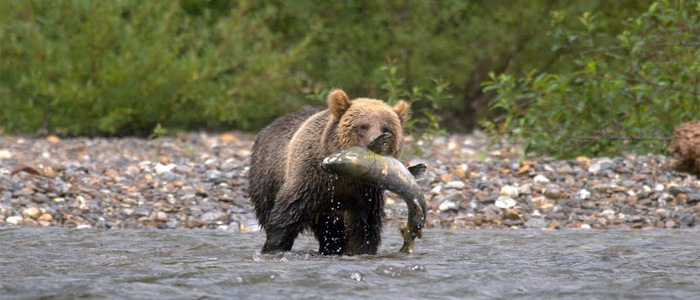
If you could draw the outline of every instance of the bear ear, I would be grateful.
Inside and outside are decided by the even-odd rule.
[[[408,120],[410,112],[410,105],[406,102],[402,100],[401,99],[398,103],[393,106],[393,108],[394,112],[398,115],[400,120],[402,124],[406,124]]]
[[[339,89],[335,89],[330,92],[327,97],[328,108],[334,116],[336,120],[340,120],[341,117],[347,110],[351,105],[351,102],[346,94],[343,90]]]

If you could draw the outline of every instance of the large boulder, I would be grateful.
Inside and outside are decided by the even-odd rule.
[[[700,120],[698,121],[693,121],[680,124],[674,131],[671,144],[667,149],[676,159],[675,168],[680,171],[690,173],[700,177]]]

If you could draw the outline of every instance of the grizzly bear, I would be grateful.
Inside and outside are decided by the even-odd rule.
[[[410,106],[402,100],[392,107],[381,100],[359,98],[351,101],[343,90],[335,89],[327,95],[328,109],[320,111],[308,108],[281,117],[260,131],[252,148],[249,176],[250,185],[248,191],[259,223],[266,233],[266,241],[262,249],[262,253],[272,253],[291,250],[296,237],[304,230],[311,230],[319,243],[319,253],[326,255],[348,255],[375,254],[381,242],[380,236],[384,214],[384,194],[381,188],[328,174],[321,170],[320,164],[324,157],[339,150],[354,146],[366,146],[375,138],[386,131],[393,135],[388,154],[396,157],[401,153],[403,144],[403,127],[408,120]]]

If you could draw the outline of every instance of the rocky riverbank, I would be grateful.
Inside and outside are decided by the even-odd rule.
[[[39,138],[15,136],[0,136],[0,227],[19,226],[54,226],[108,229],[143,229],[148,228],[173,229],[201,227],[237,231],[259,230],[246,193],[248,161],[253,135],[235,132],[222,134],[190,133],[150,140],[133,138]],[[427,228],[677,228],[694,227],[700,213],[700,180],[694,176],[671,170],[671,159],[664,156],[630,156],[611,158],[578,158],[574,160],[539,159],[530,161],[505,156],[498,148],[489,147],[485,136],[478,133],[470,135],[454,135],[418,143],[421,155],[407,155],[406,163],[424,162],[429,168],[421,181],[429,207]],[[396,228],[406,221],[405,203],[391,194],[387,201],[387,227]]]

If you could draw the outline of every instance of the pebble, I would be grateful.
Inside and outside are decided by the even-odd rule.
[[[582,189],[578,191],[576,195],[577,198],[582,200],[586,200],[590,199],[591,195],[591,194],[588,190],[584,189]]]
[[[531,195],[532,193],[532,185],[530,184],[524,184],[518,188],[518,194],[521,195]]]
[[[40,209],[35,207],[29,207],[22,211],[22,216],[26,218],[37,219],[42,215],[42,213]]]
[[[544,194],[547,198],[554,199],[559,199],[562,195],[563,192],[559,186],[555,184],[548,184],[545,190]]]
[[[441,211],[458,211],[459,207],[456,203],[448,200],[441,203],[438,208]]]
[[[505,186],[503,186],[500,191],[500,195],[501,195],[513,198],[518,197],[518,196],[520,193],[520,192],[519,188],[507,185]]]
[[[3,160],[8,160],[12,158],[12,154],[9,150],[5,149],[0,149],[0,159]]]
[[[53,221],[53,216],[47,213],[43,213],[39,218],[39,221],[44,221],[49,222]]]
[[[5,222],[11,225],[18,225],[22,223],[23,219],[21,216],[10,216],[5,219]]]
[[[202,228],[244,232],[260,230],[247,194],[250,149],[254,135],[235,132],[227,136],[204,133],[182,133],[175,137],[162,137],[152,140],[133,138],[62,138],[52,140],[27,137],[1,136],[0,143],[0,226],[29,226],[110,229],[165,229]],[[470,135],[453,135],[421,142],[422,157],[405,157],[400,161],[425,163],[429,168],[418,182],[425,195],[429,210],[426,216],[426,228],[540,228],[555,229],[578,228],[695,228],[700,209],[700,179],[671,169],[672,159],[658,155],[634,155],[610,158],[578,158],[574,160],[558,160],[546,158],[528,158],[527,162],[507,150],[518,148],[511,143],[502,149],[489,144],[486,135],[476,132]],[[389,197],[386,203],[387,227],[397,227],[406,223],[405,203]],[[24,172],[10,173],[21,165],[27,165],[46,176],[39,176]]]
[[[509,197],[505,196],[499,196],[496,200],[494,205],[500,208],[510,208],[514,207],[517,203],[515,200]]]
[[[509,220],[515,220],[520,219],[520,214],[515,210],[511,208],[505,208],[503,214],[503,218]]]
[[[556,202],[552,200],[550,200],[543,196],[539,196],[531,199],[531,203],[535,206],[540,208],[546,210],[553,208]]]
[[[170,164],[164,165],[158,162],[154,168],[154,169],[157,174],[162,174],[167,172],[171,172],[176,166],[174,164]]]
[[[686,202],[689,204],[694,204],[698,202],[700,202],[700,193],[690,193],[692,194],[687,194]]]
[[[525,223],[524,225],[529,228],[544,228],[548,225],[546,221],[540,218],[532,218],[526,222]]]
[[[462,181],[449,181],[451,182],[447,182],[444,187],[448,189],[462,189],[466,186],[464,182]]]
[[[591,163],[589,167],[588,171],[592,173],[597,173],[603,171],[611,170],[614,166],[612,161],[609,159],[605,158],[601,158],[601,159]]]
[[[202,215],[201,220],[206,223],[214,223],[221,220],[221,219],[225,218],[226,215],[222,212],[218,211],[212,211],[206,213]]]
[[[547,183],[551,181],[546,177],[542,175],[537,175],[533,178],[533,182],[536,183]]]

